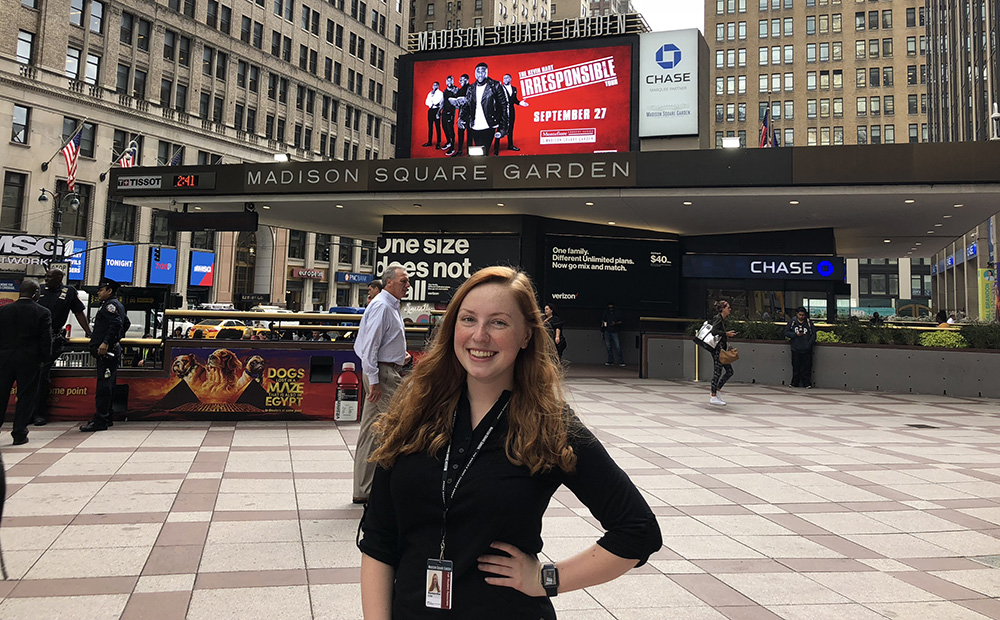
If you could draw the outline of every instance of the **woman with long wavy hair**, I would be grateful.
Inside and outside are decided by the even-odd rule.
[[[553,341],[544,329],[533,286],[526,274],[503,266],[479,270],[458,289],[444,316],[433,345],[395,395],[389,410],[375,426],[382,444],[371,457],[379,465],[363,521],[361,588],[364,616],[368,620],[555,618],[550,596],[606,582],[645,562],[662,544],[657,521],[639,491],[567,405]],[[541,563],[541,522],[552,493],[564,483],[603,525],[607,532],[590,548],[558,563]],[[441,593],[429,590],[437,578]]]

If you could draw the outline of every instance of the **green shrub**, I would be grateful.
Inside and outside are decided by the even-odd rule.
[[[837,335],[837,334],[831,331],[817,331],[817,343],[840,343],[841,339]]]
[[[908,346],[919,346],[921,332],[915,329],[902,328],[890,329],[892,334],[893,344]]]
[[[921,346],[930,347],[959,348],[967,348],[968,344],[964,337],[959,333],[952,331],[940,330],[942,331],[935,331],[922,333],[919,339]]]
[[[979,349],[1000,349],[1000,323],[994,323],[974,322],[967,324],[961,326],[960,333],[967,342],[969,347]]]
[[[738,338],[752,340],[785,340],[784,331],[784,325],[778,324],[768,321],[743,321],[737,323],[734,327]]]
[[[856,344],[863,344],[869,342],[867,332],[869,328],[865,325],[856,320],[848,320],[847,322],[837,325],[834,329],[834,333],[843,343]]]

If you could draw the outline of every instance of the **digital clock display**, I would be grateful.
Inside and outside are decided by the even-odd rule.
[[[215,172],[210,173],[202,172],[200,173],[194,173],[173,175],[171,186],[176,189],[214,189],[215,185]]]

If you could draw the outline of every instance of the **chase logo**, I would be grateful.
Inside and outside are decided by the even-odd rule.
[[[826,260],[818,262],[816,268],[817,273],[823,277],[829,277],[834,274],[834,266],[831,261]]]
[[[681,51],[675,44],[664,44],[656,53],[656,61],[658,65],[667,70],[673,69],[680,64],[682,57]]]

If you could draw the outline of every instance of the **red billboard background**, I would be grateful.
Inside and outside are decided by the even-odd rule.
[[[462,74],[469,75],[470,83],[475,83],[475,66],[484,61],[489,67],[489,78],[501,82],[504,74],[510,74],[519,99],[528,103],[528,107],[516,106],[513,144],[521,150],[515,153],[507,149],[507,136],[500,139],[500,155],[536,155],[628,151],[630,146],[632,101],[631,46],[617,46],[571,49],[557,51],[469,57],[413,62],[410,158],[445,157],[444,151],[422,146],[426,141],[428,127],[425,100],[434,82],[439,82],[442,92],[446,87],[446,77],[452,74],[457,89]],[[447,141],[442,132],[442,146]],[[455,130],[458,135],[456,114]]]

